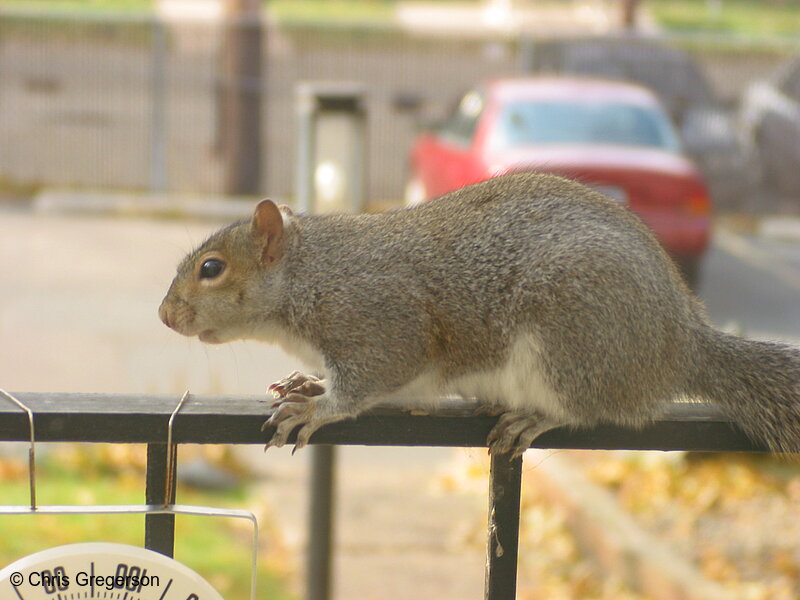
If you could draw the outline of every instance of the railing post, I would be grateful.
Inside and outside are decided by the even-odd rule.
[[[165,504],[166,479],[168,450],[167,444],[161,443],[148,443],[147,448],[146,504],[161,506]],[[170,514],[146,514],[145,519],[145,547],[171,557],[174,555],[174,544],[175,516]],[[176,490],[175,485],[175,480],[173,479],[169,497],[169,503],[174,503]],[[173,459],[177,460],[177,451],[173,455]]]
[[[521,488],[522,457],[509,459],[508,455],[491,455],[490,477],[488,535],[485,592],[485,600],[515,600],[516,588]]]
[[[309,538],[307,544],[306,600],[328,600],[331,596],[331,577],[333,525],[335,467],[335,456],[334,447],[329,445],[313,445],[311,449],[311,479],[309,507]]]

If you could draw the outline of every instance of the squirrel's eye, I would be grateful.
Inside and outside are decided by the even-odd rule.
[[[226,266],[224,262],[218,259],[208,259],[202,263],[199,273],[201,279],[212,279],[220,275],[224,270]]]

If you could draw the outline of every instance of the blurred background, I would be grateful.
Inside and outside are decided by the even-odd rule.
[[[775,194],[800,192],[800,179],[791,167],[798,159],[796,114],[800,82],[798,55],[798,7],[790,0],[751,2],[740,0],[552,0],[510,0],[409,2],[385,0],[273,0],[262,4],[240,0],[4,0],[0,25],[2,49],[0,178],[6,191],[58,186],[182,192],[267,194],[292,199],[297,143],[295,92],[301,81],[360,82],[365,90],[369,159],[366,198],[373,203],[392,203],[402,198],[408,177],[407,153],[419,126],[444,116],[461,93],[485,79],[543,73],[563,73],[633,80],[654,88],[684,135],[687,150],[699,158],[713,144],[717,161],[734,161]],[[767,201],[744,197],[745,189],[725,189],[724,175],[708,183],[724,192],[717,202],[761,210]],[[232,131],[243,112],[249,123],[245,131]],[[708,175],[721,175],[709,164]],[[256,162],[248,169],[237,163]]]
[[[545,76],[629,81],[650,90],[678,143],[669,145],[704,191],[676,210],[703,232],[690,280],[717,325],[756,338],[800,342],[800,0],[0,0],[0,387],[13,391],[138,392],[256,394],[299,365],[275,349],[243,342],[212,349],[174,335],[159,322],[155,312],[181,257],[221,224],[247,214],[263,195],[306,209],[382,210],[429,199],[433,183],[421,176],[437,155],[420,150],[438,143],[440,155],[457,132],[464,156],[482,122],[485,82]],[[732,598],[790,600],[800,596],[800,530],[793,525],[800,501],[800,471],[793,465],[760,457],[683,454],[530,453],[525,463],[519,597],[534,599]],[[482,598],[487,463],[481,450],[342,448],[337,487],[334,598],[426,598]],[[263,527],[259,597],[303,598],[302,557],[306,546],[307,454],[244,448],[182,448],[178,501],[251,508]],[[40,477],[43,503],[142,503],[143,448],[55,446],[43,453]],[[228,600],[247,597],[247,531],[180,520],[176,556],[209,578]],[[0,565],[55,543],[104,538],[115,528],[120,541],[140,543],[142,524],[0,517]],[[26,503],[24,449],[0,444],[0,504]],[[658,174],[640,169],[635,184],[613,179],[608,167],[596,182],[582,163],[576,175],[645,215],[648,201],[635,190]],[[648,542],[629,546],[618,540],[633,526]],[[609,506],[599,527],[590,505]]]

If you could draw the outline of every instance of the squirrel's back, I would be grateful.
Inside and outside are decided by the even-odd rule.
[[[308,276],[293,279],[312,281],[318,294],[332,296],[341,291],[342,271],[346,271],[348,303],[359,308],[354,314],[344,309],[337,319],[371,320],[386,336],[387,345],[415,331],[415,315],[424,315],[427,342],[421,343],[446,380],[504,368],[522,338],[528,354],[532,345],[541,351],[536,365],[578,423],[612,420],[638,424],[653,416],[653,406],[681,392],[676,384],[689,366],[693,329],[705,326],[705,317],[652,233],[630,211],[585,186],[556,176],[537,174],[514,174],[470,186],[417,207],[376,215],[307,217],[298,222],[300,235],[318,247],[305,245],[303,263],[313,267]],[[401,308],[402,319],[392,320],[385,307]],[[343,237],[349,242],[331,251]]]

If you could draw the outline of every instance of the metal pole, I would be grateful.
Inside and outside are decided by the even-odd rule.
[[[516,595],[517,566],[520,508],[522,457],[510,459],[507,455],[493,455],[491,456],[490,477],[489,514],[485,593],[486,600],[514,600]]]
[[[331,587],[333,524],[334,498],[335,462],[334,447],[329,445],[316,445],[311,447],[311,457],[312,463],[311,474],[309,524],[309,537],[307,545],[307,600],[328,600],[331,596]]]
[[[167,497],[174,503],[176,490],[174,478],[169,496],[166,495],[166,481],[168,450],[167,444],[161,443],[149,443],[147,447],[146,498],[147,505],[154,505],[163,506]],[[174,544],[175,518],[174,514],[146,514],[145,519],[145,547],[171,557],[174,555]],[[172,456],[176,461],[177,451]]]

